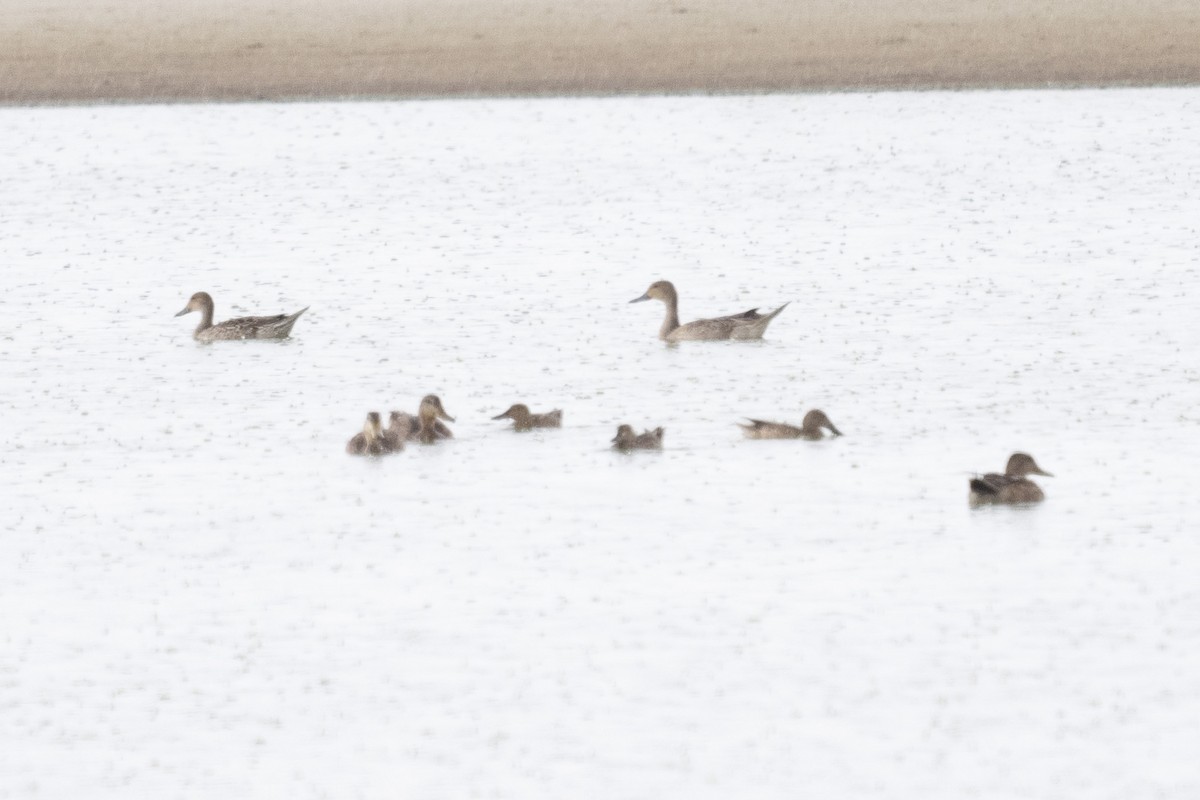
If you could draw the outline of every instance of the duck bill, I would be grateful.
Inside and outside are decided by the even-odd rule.
[[[438,417],[444,420],[453,422],[456,421],[455,418],[451,416],[446,412],[442,409],[439,408],[437,414]]]
[[[831,423],[828,423],[827,428],[836,436],[843,436],[842,432],[835,426]]]
[[[650,296],[646,293],[639,297],[629,301],[630,304],[650,300]]]
[[[185,307],[185,308],[173,316],[177,317],[185,315],[191,312],[193,310],[189,307]]]
[[[510,413],[506,411],[506,412],[500,414],[491,418],[493,420],[499,420],[506,419],[510,417]]]
[[[1053,474],[1043,470],[1041,468],[1036,468],[1032,473],[1040,476],[1053,477],[1055,476]]]

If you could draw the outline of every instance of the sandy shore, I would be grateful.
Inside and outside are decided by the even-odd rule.
[[[76,0],[9,0],[0,21],[0,103],[15,104],[106,101],[411,96],[594,94],[1072,85],[1200,85],[1200,7],[1195,0],[795,0],[296,0],[114,0],[102,4]]]

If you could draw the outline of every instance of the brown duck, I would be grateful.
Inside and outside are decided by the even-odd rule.
[[[365,455],[376,456],[393,452],[385,442],[381,424],[380,413],[372,411],[368,413],[362,431],[354,435],[346,445],[346,453],[354,455]]]
[[[220,340],[267,339],[280,339],[287,338],[296,321],[309,308],[307,307],[291,315],[281,314],[273,316],[236,318],[213,324],[214,304],[212,297],[207,292],[197,292],[189,300],[184,309],[177,313],[177,317],[196,311],[201,313],[201,320],[193,334],[193,338],[199,341],[208,342]]]
[[[492,418],[494,420],[509,419],[513,420],[513,430],[521,432],[527,431],[537,428],[560,428],[562,424],[562,412],[559,408],[549,412],[539,413],[531,413],[527,405],[521,404],[514,404],[504,412]]]
[[[409,436],[424,444],[433,444],[441,439],[454,437],[450,429],[438,420],[443,419],[452,422],[456,420],[447,413],[443,407],[439,397],[435,395],[427,395],[422,399],[418,412],[418,425],[415,431]]]
[[[441,407],[441,400],[435,395],[427,395],[422,401],[417,415],[399,411],[390,411],[388,428],[384,431],[385,439],[392,441],[421,441],[421,410],[428,406],[433,418],[427,423],[435,438],[454,438],[451,429],[438,419],[439,408],[443,419],[454,421]]]
[[[757,308],[739,314],[716,318],[696,320],[683,325],[679,323],[677,290],[670,281],[661,280],[652,284],[643,295],[629,302],[634,303],[654,299],[662,301],[666,306],[666,316],[659,332],[659,338],[669,342],[704,340],[750,340],[761,339],[768,325],[789,304],[787,303],[766,315],[759,313]]]
[[[419,425],[418,418],[405,412],[393,411],[389,414],[389,425],[383,432],[383,439],[386,445],[397,451],[402,450],[405,442],[411,438],[415,438],[415,433]]]
[[[993,504],[1017,504],[1041,502],[1044,498],[1044,494],[1040,487],[1024,476],[1031,475],[1054,476],[1040,468],[1029,454],[1018,452],[1012,454],[1007,463],[1004,474],[990,473],[972,478],[969,483],[969,500],[972,505]]]
[[[618,427],[616,436],[612,440],[613,448],[623,452],[627,452],[636,449],[662,449],[664,430],[661,426],[652,431],[648,430],[636,435],[631,425],[623,424]]]
[[[825,437],[825,429],[833,436],[842,436],[841,432],[836,428],[823,411],[814,408],[807,413],[799,427],[790,424],[751,419],[749,425],[738,423],[747,438],[754,439],[797,439],[818,440]]]

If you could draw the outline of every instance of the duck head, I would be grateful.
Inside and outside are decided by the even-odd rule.
[[[1030,474],[1051,477],[1054,475],[1043,470],[1037,465],[1032,456],[1028,454],[1020,452],[1016,452],[1011,455],[1007,463],[1005,470],[1006,475],[1012,477],[1023,477]]]
[[[493,420],[510,419],[517,421],[528,419],[530,416],[530,411],[526,405],[522,404],[514,404],[504,412],[492,418]]]
[[[368,442],[374,441],[382,436],[382,430],[381,417],[379,413],[373,411],[368,413],[364,423],[363,432]]]
[[[611,441],[615,444],[631,441],[635,436],[632,426],[627,424],[623,424],[618,427],[616,436]]]
[[[840,436],[843,434],[833,424],[824,412],[818,409],[813,409],[806,414],[802,422],[802,427],[806,430],[817,430],[824,428],[828,430],[835,436]]]
[[[174,316],[182,316],[195,311],[203,312],[213,308],[213,301],[210,295],[205,292],[196,292],[189,300],[186,306]]]
[[[675,288],[671,282],[664,280],[660,280],[653,283],[643,295],[628,302],[633,303],[654,299],[664,302],[669,304],[677,300],[677,294]]]
[[[447,413],[443,407],[439,397],[431,394],[424,397],[420,404],[419,414],[423,418],[433,419],[440,418],[444,420],[453,422],[455,419]]]

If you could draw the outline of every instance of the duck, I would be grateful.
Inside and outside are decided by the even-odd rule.
[[[742,313],[718,318],[696,320],[681,326],[678,314],[678,292],[670,281],[660,280],[653,283],[643,295],[628,302],[634,303],[655,299],[664,302],[667,308],[666,316],[659,332],[659,339],[669,342],[708,340],[754,340],[761,339],[769,323],[787,307],[786,303],[768,314],[762,314],[755,308]]]
[[[513,420],[513,430],[520,432],[528,431],[534,428],[560,428],[562,424],[562,411],[558,409],[542,413],[531,413],[528,407],[524,404],[514,404],[504,412],[492,418],[494,420],[509,419]]]
[[[1041,502],[1044,498],[1044,494],[1040,487],[1025,476],[1029,475],[1054,476],[1039,467],[1031,455],[1021,452],[1015,452],[1010,456],[1003,474],[990,473],[972,478],[969,483],[969,500],[971,505],[996,504],[1020,504]]]
[[[384,434],[386,439],[395,440],[420,441],[421,423],[421,408],[429,403],[435,412],[430,426],[437,438],[453,438],[453,433],[446,425],[437,418],[437,409],[441,407],[441,400],[435,395],[427,395],[422,401],[416,415],[401,411],[391,411],[389,417],[389,424]],[[444,419],[454,421],[453,417],[446,416],[443,408]]]
[[[351,438],[346,445],[346,453],[353,455],[367,455],[374,456],[387,454],[393,451],[385,442],[381,424],[381,418],[378,412],[373,411],[368,413],[362,430]]]
[[[399,451],[403,449],[405,441],[413,437],[419,425],[418,419],[412,415],[405,412],[392,410],[389,415],[389,425],[383,432],[383,442],[395,451]]]
[[[213,324],[214,304],[212,297],[206,292],[198,292],[192,295],[184,309],[177,313],[176,317],[196,311],[201,312],[201,320],[193,334],[195,340],[205,342],[221,340],[268,339],[280,339],[287,338],[296,321],[309,307],[303,309],[290,315],[282,314],[273,316],[236,318]]]
[[[662,449],[664,428],[658,427],[652,431],[648,430],[636,435],[631,425],[623,424],[618,427],[616,436],[612,440],[614,449],[625,452],[635,449]]]
[[[449,428],[439,422],[439,418],[452,422],[456,420],[446,412],[438,396],[430,394],[424,397],[421,402],[418,412],[418,426],[414,434],[409,436],[424,444],[432,444],[443,438],[452,438],[453,435]]]
[[[818,409],[813,409],[806,414],[800,427],[789,424],[752,419],[748,419],[749,425],[738,423],[746,437],[752,439],[795,439],[818,440],[825,438],[825,429],[833,436],[842,436],[841,431],[836,428],[824,412]]]

